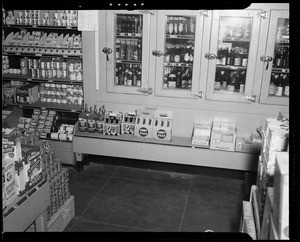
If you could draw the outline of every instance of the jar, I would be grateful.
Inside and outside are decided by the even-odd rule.
[[[68,104],[72,104],[73,98],[72,94],[70,93],[68,93],[67,96],[67,102]]]

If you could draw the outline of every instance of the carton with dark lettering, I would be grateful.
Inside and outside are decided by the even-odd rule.
[[[173,116],[173,112],[171,111],[155,110],[154,114],[153,133],[153,139],[160,140],[164,140],[171,141],[172,137],[172,132]]]
[[[41,182],[42,178],[42,164],[40,146],[24,145],[22,151],[22,153],[26,169],[26,174],[27,190],[31,189],[39,183]]]
[[[134,135],[135,124],[136,118],[136,113],[134,112],[124,112],[123,114],[123,118],[121,126],[121,133],[124,134],[130,134]]]
[[[3,158],[2,163],[3,165],[2,178],[3,200],[3,209],[11,204],[16,197],[17,195],[16,191],[15,174],[15,160],[9,156],[9,154],[4,151],[3,152]]]
[[[135,124],[135,131],[134,133],[135,137],[140,138],[153,138],[153,125],[154,111],[156,110],[150,109],[144,109],[142,110],[137,110],[137,116]]]

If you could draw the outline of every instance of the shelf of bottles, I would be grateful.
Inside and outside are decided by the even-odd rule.
[[[269,89],[269,96],[280,97],[289,97],[289,19],[278,18],[276,37],[274,52],[274,56],[271,74]]]
[[[128,86],[136,86],[140,88],[142,79],[141,80],[142,72],[142,42],[143,38],[142,34],[143,30],[143,15],[139,14],[116,14],[116,22],[115,51],[115,71],[116,69],[115,78],[115,85]]]
[[[252,23],[252,19],[243,17],[220,17],[219,32],[218,46],[218,50],[216,60],[216,73],[214,87],[214,92],[223,93],[233,94],[237,93],[244,94],[245,90],[248,59],[251,35]]]
[[[186,16],[175,16],[167,15],[166,18],[165,48],[164,53],[164,66],[163,89],[191,89],[192,83],[193,62],[194,58],[194,47],[195,39],[196,21],[196,17]]]

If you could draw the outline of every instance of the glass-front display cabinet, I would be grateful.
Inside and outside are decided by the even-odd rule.
[[[162,10],[157,12],[157,31],[156,29],[157,42],[156,49],[152,50],[152,54],[155,58],[156,67],[155,80],[155,95],[171,97],[195,97],[191,94],[197,90],[199,83],[199,73],[201,69],[200,62],[200,55],[202,39],[201,40],[202,32],[203,19],[202,15],[195,11],[182,11],[170,10],[164,11]]]
[[[270,24],[267,43],[266,50],[266,55],[261,56],[260,60],[264,63],[263,78],[260,101],[262,103],[284,105],[288,105],[289,103],[289,35],[289,15],[288,11],[280,10],[272,10],[270,18]]]
[[[260,19],[257,15],[257,11],[249,10],[229,10],[221,11],[215,10],[213,13],[213,23],[212,21],[210,51],[204,55],[209,61],[207,86],[206,95],[206,99],[211,100],[215,100],[243,102],[255,101],[255,97],[252,95],[253,89],[254,75],[253,74],[255,69],[256,55],[258,44]]]
[[[112,92],[134,94],[143,94],[138,91],[142,88],[148,88],[148,58],[147,60],[149,44],[149,14],[144,14],[137,11],[107,11],[107,45],[102,50],[102,54],[106,55],[107,73],[107,91]]]

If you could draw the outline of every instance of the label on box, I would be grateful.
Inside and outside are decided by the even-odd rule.
[[[16,192],[15,173],[15,164],[14,166],[15,161],[14,159],[6,156],[3,158],[4,168],[4,172],[2,175],[2,189],[4,190],[5,194],[4,193],[5,201],[5,205],[8,206],[10,205],[12,201],[16,198],[17,194]]]

